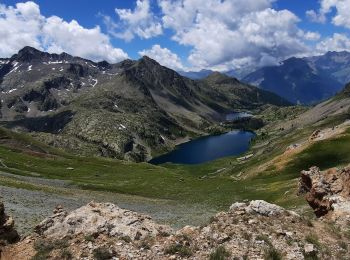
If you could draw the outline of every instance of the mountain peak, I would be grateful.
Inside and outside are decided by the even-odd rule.
[[[143,71],[147,71],[151,73],[155,73],[158,74],[161,72],[168,71],[174,71],[169,68],[163,66],[155,60],[147,56],[143,56],[143,57],[136,61],[133,61],[133,63],[132,67],[137,69],[138,70]]]
[[[18,54],[16,54],[16,60],[25,62],[30,61],[34,59],[40,59],[45,53],[32,47],[28,46],[27,46],[19,50]]]
[[[17,59],[15,60],[23,62],[40,61],[61,60],[72,60],[73,58],[74,57],[69,54],[64,52],[60,54],[51,54],[47,52],[41,51],[35,48],[29,46],[23,47],[20,51],[11,58],[13,59]],[[76,57],[76,59],[81,59],[83,58]]]
[[[140,64],[144,64],[148,66],[161,66],[157,61],[147,56],[143,56],[142,58],[138,60],[139,65]]]
[[[20,54],[23,53],[41,53],[41,51],[33,47],[29,46],[27,46],[23,47],[21,50],[20,49],[18,53]]]

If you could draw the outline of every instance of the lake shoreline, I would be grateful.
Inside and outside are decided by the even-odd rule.
[[[165,163],[186,164],[200,164],[204,163],[225,157],[232,156],[237,156],[248,151],[250,147],[250,142],[255,135],[255,133],[251,131],[237,130],[232,130],[222,134],[218,134],[203,136],[176,146],[175,149],[167,153],[151,159],[148,163],[155,165],[160,165]]]

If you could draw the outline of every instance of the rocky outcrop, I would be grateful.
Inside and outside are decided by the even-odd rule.
[[[257,214],[265,216],[277,216],[287,212],[285,209],[277,205],[269,203],[265,201],[261,200],[253,200],[255,201],[251,201],[248,205],[245,203],[240,203],[238,202],[231,205],[230,209],[231,211],[242,210],[247,213],[253,214]],[[293,212],[293,214],[297,214],[295,213]]]
[[[90,202],[89,204],[69,213],[69,214],[60,207],[56,208],[54,212],[54,215],[46,219],[35,228],[35,232],[49,238],[62,238],[72,234],[79,235],[91,235],[93,236],[103,234],[112,237],[128,237],[132,240],[139,240],[150,236],[154,237],[161,233],[169,233],[172,231],[169,227],[157,224],[152,221],[151,217],[127,210],[122,209],[115,205],[110,203],[100,203]]]
[[[305,194],[306,199],[309,204],[314,210],[316,216],[321,217],[327,215],[334,217],[349,216],[350,220],[350,169],[349,167],[342,169],[332,169],[325,171],[320,171],[320,169],[316,167],[312,167],[307,171],[302,171],[299,186],[299,194]]]
[[[4,260],[11,259],[55,259],[217,259],[304,259],[336,259],[341,255],[344,259],[350,256],[348,251],[344,251],[337,241],[325,235],[325,231],[320,228],[319,232],[323,235],[318,237],[314,227],[297,214],[281,207],[260,200],[243,203],[234,203],[228,212],[221,212],[212,217],[211,221],[205,226],[198,227],[186,226],[176,232],[169,227],[157,224],[149,217],[145,215],[122,209],[111,203],[92,203],[68,213],[61,207],[56,208],[53,215],[45,220],[37,226],[35,234],[26,238],[19,243],[7,249],[2,256]],[[322,245],[327,245],[328,250],[322,250]],[[344,237],[344,243],[350,242]]]
[[[4,205],[1,201],[0,204],[0,253],[1,251],[1,247],[7,244],[16,242],[19,240],[19,236],[17,232],[14,228],[14,221],[12,217],[6,215]]]

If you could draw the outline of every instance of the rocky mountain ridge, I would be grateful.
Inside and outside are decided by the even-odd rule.
[[[148,57],[144,57],[137,61],[128,60],[115,64],[104,62],[97,63],[67,54],[49,54],[30,47],[26,47],[9,59],[1,59],[0,64],[0,72],[1,124],[18,131],[30,131],[35,138],[48,144],[84,155],[96,155],[136,161],[144,161],[150,159],[154,153],[160,153],[173,148],[179,139],[189,135],[201,135],[207,132],[208,127],[218,124],[225,113],[238,109],[253,109],[265,104],[280,105],[289,105],[287,101],[273,94],[236,81],[226,84],[226,89],[220,89],[218,84],[213,84],[204,80],[196,81],[180,76],[177,72],[162,66]]]

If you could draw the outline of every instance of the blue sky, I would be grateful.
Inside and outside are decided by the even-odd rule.
[[[15,53],[24,45],[30,45],[49,52],[65,51],[75,55],[96,60],[106,59],[111,62],[116,62],[126,58],[138,59],[141,55],[147,55],[157,60],[164,65],[179,70],[198,70],[202,68],[221,70],[232,70],[247,67],[256,67],[273,64],[292,56],[318,55],[328,51],[350,50],[349,32],[350,28],[350,0],[309,0],[305,1],[291,0],[132,0],[106,0],[102,1],[70,0],[51,1],[45,0],[22,1],[8,0],[0,0],[0,37],[0,56],[9,56]]]

